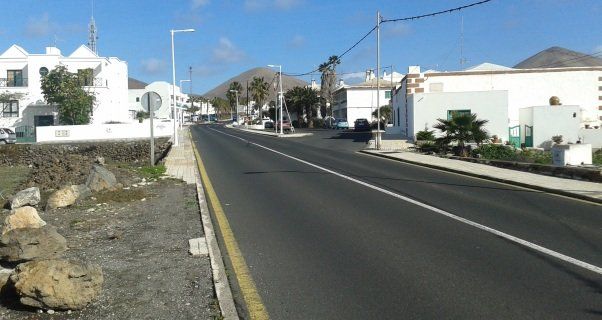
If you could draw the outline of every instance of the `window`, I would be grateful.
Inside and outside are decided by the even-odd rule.
[[[447,120],[451,120],[453,116],[457,116],[469,114],[468,115],[472,114],[470,109],[463,109],[461,110],[448,110],[447,113]]]
[[[385,90],[385,99],[390,99],[391,97],[391,90],[387,90],[386,92]]]
[[[140,97],[136,97],[136,102],[140,102]]]
[[[23,85],[23,81],[22,70],[7,70],[7,87],[22,87]]]
[[[78,69],[77,74],[79,79],[80,85],[85,86],[93,86],[93,71],[90,67],[86,69]]]
[[[2,117],[18,117],[19,115],[19,104],[17,100],[13,100],[8,102],[2,103],[0,103],[0,105],[2,109]]]

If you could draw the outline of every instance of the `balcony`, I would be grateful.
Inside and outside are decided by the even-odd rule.
[[[26,78],[0,78],[0,88],[21,87],[27,87],[28,85],[28,79]]]
[[[91,79],[89,78],[84,80],[82,84],[85,87],[106,87],[106,85],[104,79],[100,78],[93,78]]]

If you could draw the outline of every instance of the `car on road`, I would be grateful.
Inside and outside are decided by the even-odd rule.
[[[334,129],[348,129],[349,127],[349,125],[346,119],[336,119],[334,125]]]
[[[283,132],[284,131],[290,131],[292,130],[292,126],[290,121],[285,119],[285,120],[282,121],[282,125],[281,124],[281,122],[279,121],[276,122],[276,130],[279,131],[281,127],[282,126]]]
[[[363,118],[359,118],[355,120],[354,125],[354,131],[369,131],[371,130],[371,126],[370,123],[367,119]]]
[[[16,143],[16,133],[10,129],[8,128],[0,128],[0,144],[12,144]]]

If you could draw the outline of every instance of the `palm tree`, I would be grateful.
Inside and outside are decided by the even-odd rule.
[[[255,102],[255,107],[256,105],[261,118],[261,109],[266,98],[267,98],[269,91],[269,83],[266,82],[263,77],[253,77],[252,81],[250,85],[251,96]]]
[[[489,121],[477,119],[477,114],[463,114],[453,113],[451,119],[438,119],[438,123],[432,127],[439,130],[445,135],[437,139],[437,142],[447,147],[451,143],[456,142],[459,148],[461,156],[467,156],[467,151],[464,145],[468,142],[474,141],[479,145],[490,137],[487,132],[483,127]]]
[[[307,119],[309,128],[314,126],[312,122],[314,111],[319,100],[317,93],[313,89],[305,87],[298,87],[288,90],[285,94],[285,99],[287,106],[289,106],[291,110],[295,111],[297,113],[299,121],[302,122],[304,118]]]
[[[340,59],[335,55],[330,56],[327,62],[321,64],[318,69],[321,73],[321,85],[320,96],[324,99],[326,103],[332,103],[333,99],[332,94],[334,92],[336,84],[336,65],[340,64]],[[327,108],[326,112],[328,115],[329,111]]]
[[[236,95],[240,96],[242,92],[243,88],[241,84],[239,82],[235,81],[230,83],[228,90],[226,93],[226,96],[231,106],[234,107],[236,104]],[[236,91],[238,93],[236,93],[232,91]]]

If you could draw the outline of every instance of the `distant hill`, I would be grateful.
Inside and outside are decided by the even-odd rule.
[[[580,67],[602,66],[602,59],[578,52],[559,47],[552,47],[538,53],[515,65],[514,68],[519,69],[544,68]]]
[[[226,99],[226,94],[228,90],[230,83],[236,81],[242,85],[243,89],[239,96],[240,97],[246,97],[246,85],[249,80],[249,86],[252,81],[253,77],[263,77],[266,82],[271,83],[278,72],[272,69],[263,67],[259,67],[257,68],[251,69],[236,76],[224,82],[213,89],[203,94],[204,97],[209,98],[218,97]],[[284,75],[282,76],[283,86],[283,90],[284,92],[296,86],[300,86],[303,87],[308,85],[308,83],[300,79]],[[270,87],[268,101],[272,100],[276,101],[277,97],[277,88],[276,90],[273,85]],[[274,83],[278,83],[276,78]]]
[[[131,77],[128,77],[128,89],[145,89],[145,87],[149,84]]]

